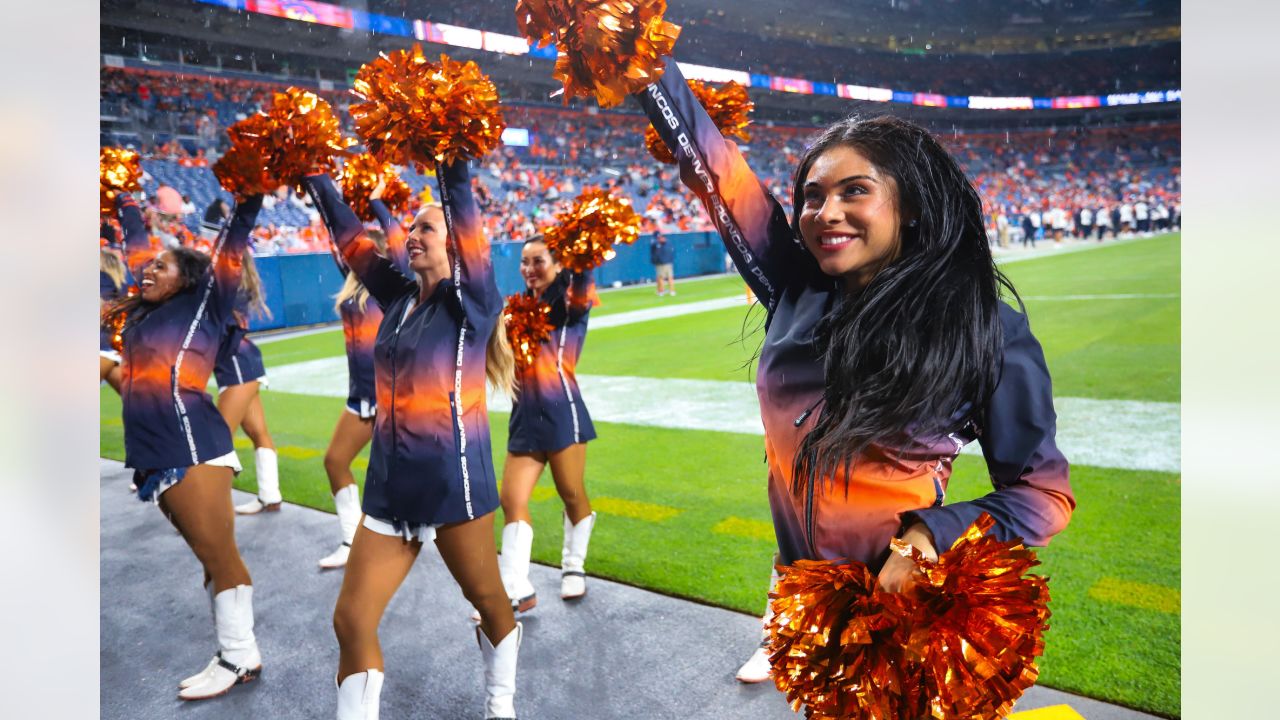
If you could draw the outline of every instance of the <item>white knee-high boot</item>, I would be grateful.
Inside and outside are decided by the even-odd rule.
[[[505,524],[502,533],[502,548],[499,560],[499,567],[504,586],[516,612],[526,612],[537,605],[536,592],[528,577],[533,536],[533,529],[529,523],[522,521]]]
[[[253,631],[254,623],[252,601],[253,587],[248,585],[241,585],[218,593],[214,597],[215,625],[220,649],[215,658],[215,663],[197,681],[180,691],[179,698],[186,700],[200,700],[224,694],[232,687],[255,679],[261,672],[261,657]]]
[[[379,712],[379,700],[384,678],[384,673],[373,668],[363,672],[353,674],[344,679],[338,687],[337,720],[378,720]]]
[[[477,640],[480,646],[484,665],[485,688],[486,692],[485,720],[516,720],[514,701],[518,652],[522,636],[522,624],[517,622],[515,627],[495,647],[489,640],[478,625],[476,628]]]
[[[333,553],[319,561],[320,568],[337,568],[345,566],[347,562],[351,545],[362,515],[359,498],[359,487],[354,483],[344,487],[337,492],[333,496],[341,533],[341,544]]]
[[[198,682],[215,667],[219,664],[216,654],[206,666],[206,667],[196,674],[184,679],[179,682],[179,688],[184,689]],[[216,625],[216,607],[214,601],[215,594],[212,579],[203,585],[209,603],[211,618]]]
[[[765,612],[761,618],[762,630],[762,637],[760,645],[746,662],[740,667],[735,676],[738,681],[745,683],[758,683],[768,679],[771,675],[771,665],[769,660],[767,627],[774,614],[771,599],[767,601]],[[779,580],[776,564],[780,559],[776,554],[774,558],[775,566],[770,575],[769,594],[773,592]]]
[[[564,537],[562,549],[562,585],[561,596],[565,599],[579,598],[585,594],[585,560],[587,556],[590,538],[597,514],[593,512],[575,524],[571,522],[567,514],[564,515]]]
[[[255,469],[258,483],[258,496],[254,500],[236,507],[235,511],[239,514],[255,514],[265,511],[270,512],[277,511],[281,508],[282,497],[279,484],[278,463],[278,456],[275,448],[257,448],[254,452]]]

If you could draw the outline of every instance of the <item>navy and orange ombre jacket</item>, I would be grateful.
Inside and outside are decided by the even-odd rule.
[[[242,256],[262,203],[262,196],[255,196],[237,204],[233,217],[212,248],[212,266],[200,281],[158,305],[143,305],[128,318],[123,332],[122,397],[125,434],[126,466],[140,470],[182,468],[206,462],[233,451],[231,435],[206,389],[225,332],[233,322],[231,318],[242,273]],[[135,277],[141,278],[143,266],[151,260],[147,234],[140,209],[131,197],[121,196],[118,207],[131,269]]]
[[[376,402],[374,359],[374,341],[383,317],[382,308],[375,302],[366,302],[363,308],[351,297],[340,303],[340,313],[343,324],[346,354],[348,363],[349,385],[348,401],[366,400]],[[374,199],[369,202],[386,236],[388,255],[405,276],[412,277],[404,252],[404,232],[383,201]],[[344,276],[350,271],[340,254],[335,253],[335,261]]]
[[[918,519],[930,529],[939,552],[947,549],[984,510],[996,520],[996,536],[1006,540],[1017,536],[1030,545],[1043,545],[1066,526],[1075,505],[1068,478],[1068,462],[1056,446],[1051,384],[1043,354],[1024,316],[1002,303],[1000,314],[1004,336],[1003,362],[998,385],[990,397],[973,399],[983,405],[984,426],[959,428],[943,437],[914,437],[905,430],[893,443],[875,446],[855,460],[848,477],[810,484],[800,494],[792,490],[793,463],[802,438],[814,426],[824,392],[824,364],[813,340],[815,329],[842,290],[818,269],[816,261],[796,242],[784,209],[756,178],[733,143],[726,141],[696,99],[673,61],[661,80],[635,96],[679,162],[682,180],[703,200],[738,269],[768,313],[756,382],[765,432],[770,504],[779,548],[785,564],[799,559],[858,560],[878,570],[888,555],[888,541]],[[966,443],[978,439],[994,486],[993,492],[970,502],[944,503],[953,460]]]
[[[578,388],[575,369],[586,339],[589,312],[593,304],[594,276],[592,271],[581,273],[565,270],[541,293],[540,300],[551,307],[549,321],[553,328],[548,339],[541,344],[531,366],[519,370],[517,391],[510,418],[508,448],[510,452],[551,452],[561,450],[571,445],[595,439],[596,433]]]
[[[310,176],[304,181],[345,263],[357,275],[385,314],[374,344],[377,411],[363,502],[364,513],[402,528],[407,524],[440,524],[476,518],[493,511],[499,503],[492,461],[485,391],[486,344],[498,321],[503,302],[494,278],[489,246],[484,236],[465,161],[443,167],[442,198],[453,242],[454,275],[440,282],[429,297],[419,303],[420,285],[377,251],[376,245],[363,234],[362,226],[328,176]]]

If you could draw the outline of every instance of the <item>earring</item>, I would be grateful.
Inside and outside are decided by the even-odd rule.
[[[913,219],[908,222],[908,227],[913,228],[917,227],[918,223],[918,220],[914,219]]]

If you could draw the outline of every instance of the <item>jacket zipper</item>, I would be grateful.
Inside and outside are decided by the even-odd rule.
[[[816,557],[817,553],[813,517],[813,505],[814,487],[818,480],[814,478],[807,484],[805,508],[805,530],[811,554]],[[800,429],[817,407],[826,397],[821,396],[807,408],[794,420],[794,426]]]
[[[414,301],[411,297],[395,328],[390,351],[391,379],[391,406],[390,410],[391,446],[387,474],[388,479],[394,476],[396,459],[398,455],[398,438],[396,418],[397,399],[396,392],[396,380],[398,373],[398,369],[396,360],[397,356],[399,336],[402,328],[414,306]],[[393,517],[393,522],[397,519]]]
[[[459,417],[460,413],[457,404],[457,396],[451,390],[448,395],[454,444],[455,448],[461,448],[461,436],[459,426]],[[458,479],[460,484],[463,482],[461,460],[460,458],[457,469]]]
[[[805,510],[806,530],[806,534],[811,554],[817,558],[817,553],[814,529],[813,516],[813,501],[814,489],[817,479],[813,478],[808,484]]]

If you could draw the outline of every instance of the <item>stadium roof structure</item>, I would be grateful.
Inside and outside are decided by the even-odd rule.
[[[757,33],[763,37],[804,41],[829,46],[923,52],[1019,53],[1123,47],[1180,39],[1180,0],[805,0],[802,12],[789,0],[758,0],[730,3],[719,0],[671,0],[670,14],[674,22]]]
[[[150,56],[221,71],[226,67],[268,74],[287,81],[296,76],[336,88],[346,84],[358,66],[378,53],[422,41],[429,52],[446,52],[460,59],[476,59],[510,98],[551,101],[558,86],[551,76],[548,59],[554,58],[554,48],[535,49],[515,35],[514,0],[474,0],[461,4],[407,0],[336,0],[341,4],[296,0],[102,0],[101,9],[104,62],[119,56],[145,60]],[[1015,123],[1032,125],[1163,120],[1178,117],[1181,94],[1176,86],[1095,95],[999,97],[939,94],[908,86],[876,87],[756,73],[745,57],[738,68],[685,65],[686,76],[718,81],[736,79],[749,87],[761,115],[777,109],[783,118],[806,123],[854,112],[884,112],[893,103],[892,112],[932,125],[1004,127],[1012,114],[1029,116]],[[709,32],[734,32],[729,24],[773,17],[778,32],[795,32],[797,28],[850,25],[860,9],[907,2],[903,17],[918,20],[925,9],[936,8],[955,14],[962,3],[951,0],[807,0],[805,21],[785,15],[780,0],[758,0],[733,4],[735,16],[714,19],[728,24]],[[710,0],[670,0],[670,19],[686,23],[681,42],[692,49],[707,29]],[[1151,27],[1168,20],[1178,22],[1178,7],[1165,0],[1151,0],[1143,5],[1161,9],[1141,18]],[[1009,24],[1008,12],[996,13],[994,0],[971,0],[974,8],[989,10],[991,22]],[[1075,0],[1075,4],[1098,9],[1120,5],[1112,0]],[[1036,0],[1011,5],[1071,4]],[[1051,122],[1031,116],[1060,115]]]

